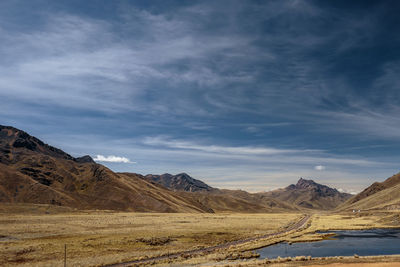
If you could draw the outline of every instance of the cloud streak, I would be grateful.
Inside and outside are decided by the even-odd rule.
[[[254,162],[275,163],[273,164],[279,163],[286,166],[290,165],[294,166],[298,165],[311,164],[315,162],[320,162],[326,164],[365,166],[379,166],[385,163],[354,157],[339,157],[322,150],[300,149],[281,149],[266,147],[248,147],[250,146],[239,147],[198,144],[190,141],[174,140],[159,136],[157,137],[148,137],[141,141],[142,144],[155,148],[159,151],[161,150],[170,151],[171,148],[178,153],[186,153],[194,155],[218,157],[229,159],[244,160]],[[325,166],[319,165],[314,167],[317,171],[325,170]]]
[[[208,145],[201,145],[191,142],[175,140],[169,140],[162,137],[148,137],[143,140],[143,144],[153,146],[159,146],[171,148],[190,150],[194,150],[206,152],[211,153],[232,154],[255,155],[266,155],[285,154],[290,153],[311,152],[306,150],[280,149],[263,147],[238,146],[234,147],[230,146]]]

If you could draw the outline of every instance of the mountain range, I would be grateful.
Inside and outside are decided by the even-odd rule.
[[[214,188],[199,180],[192,178],[187,173],[157,175],[149,174],[145,176],[134,173],[116,173],[104,166],[95,162],[90,156],[74,157],[63,151],[47,144],[23,131],[10,126],[0,126],[0,202],[46,204],[57,205],[80,209],[93,209],[156,212],[269,212],[298,211],[310,209],[321,210],[331,210],[336,208],[339,210],[381,208],[388,209],[400,207],[400,173],[381,183],[375,183],[356,196],[340,192],[335,189],[301,178],[297,183],[281,189],[262,193],[250,193],[240,190],[230,190]]]

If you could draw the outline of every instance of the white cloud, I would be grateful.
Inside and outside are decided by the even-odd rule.
[[[315,170],[322,171],[326,169],[326,167],[322,165],[318,165],[314,167]]]
[[[346,193],[354,195],[358,194],[360,191],[350,190],[339,188],[337,190],[342,193]]]
[[[94,158],[94,161],[105,162],[122,163],[137,163],[135,162],[131,162],[128,158],[124,157],[121,157],[112,155],[108,156],[98,155]]]

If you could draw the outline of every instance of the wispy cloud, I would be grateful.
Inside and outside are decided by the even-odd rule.
[[[280,166],[286,166],[310,165],[316,162],[320,162],[324,164],[343,165],[366,166],[379,166],[385,163],[370,160],[358,157],[342,157],[334,155],[322,150],[304,149],[292,149],[265,147],[239,146],[225,146],[209,144],[199,144],[194,142],[170,139],[163,136],[158,136],[154,137],[146,137],[140,142],[143,144],[159,150],[171,151],[172,148],[177,154],[182,153],[186,153],[194,155],[197,154],[204,157],[219,157],[229,159],[244,160],[254,162],[262,162],[272,164],[280,163]],[[322,165],[317,168],[326,168]]]
[[[398,140],[400,137],[400,110],[397,106],[389,105],[384,109],[386,110],[363,107],[362,106],[346,112],[342,111],[325,112],[321,112],[322,117],[320,121],[321,125],[325,125],[319,131],[332,131],[351,134],[363,139],[371,139]],[[328,117],[335,120],[335,125],[322,121]]]
[[[195,150],[212,153],[233,154],[258,155],[269,155],[290,153],[311,152],[308,150],[281,149],[274,148],[262,147],[238,146],[234,147],[234,146],[205,145],[200,145],[192,142],[175,140],[169,140],[162,137],[148,137],[143,140],[143,144],[154,146],[160,146],[164,147],[180,149]]]

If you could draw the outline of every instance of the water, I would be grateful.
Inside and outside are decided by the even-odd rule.
[[[337,235],[331,238],[333,239],[322,240],[322,241],[299,243],[293,243],[290,245],[287,243],[281,243],[256,250],[256,252],[260,254],[260,258],[292,257],[299,256],[325,257],[330,256],[352,256],[355,254],[362,256],[377,255],[385,255],[400,254],[400,229],[374,229],[372,230],[331,231],[325,233],[335,233]]]

